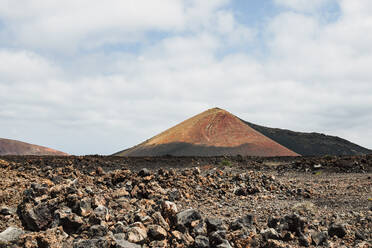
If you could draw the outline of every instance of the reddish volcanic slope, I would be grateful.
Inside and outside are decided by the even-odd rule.
[[[208,110],[189,119],[134,147],[115,154],[121,156],[159,156],[168,154],[178,156],[205,156],[228,155],[269,156],[298,156],[300,155],[279,144],[255,130],[241,121],[239,118],[224,110],[218,108],[214,108]]]
[[[14,140],[0,138],[0,155],[49,155],[60,156],[64,156],[68,155],[68,154],[49,148],[41,146],[31,144]]]

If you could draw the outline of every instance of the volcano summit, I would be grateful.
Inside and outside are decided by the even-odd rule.
[[[159,156],[167,154],[177,156],[208,156],[231,155],[258,156],[297,156],[299,155],[269,138],[263,135],[246,124],[237,117],[226,111],[218,108],[214,108],[208,110],[189,119],[130,149],[125,150],[113,155],[128,156]]]
[[[303,133],[280,129],[268,128],[244,121],[223,109],[213,108],[197,115],[167,130],[140,144],[133,147],[114,154],[118,156],[160,156],[164,155],[183,156],[217,156],[228,155],[257,156],[267,157],[276,156],[296,156],[349,155],[360,155],[372,153],[372,151],[340,138],[316,133]]]

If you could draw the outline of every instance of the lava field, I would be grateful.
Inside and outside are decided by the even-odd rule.
[[[236,156],[232,157],[139,157],[133,158],[109,156],[1,156],[0,161],[0,247],[197,247],[372,247],[372,156],[345,156],[261,158]]]

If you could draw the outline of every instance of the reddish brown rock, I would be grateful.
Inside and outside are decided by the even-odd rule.
[[[372,157],[339,157],[328,160],[321,158],[244,158],[223,157],[234,162],[234,166],[220,166],[218,157],[198,158],[179,158],[173,157],[151,158],[128,158],[91,156],[83,157],[38,157],[8,156],[3,158],[8,166],[0,167],[0,207],[0,246],[13,247],[138,247],[236,247],[296,247],[317,245],[333,247],[368,247],[372,232],[371,227],[372,213],[369,200],[372,184],[371,180]],[[355,167],[351,173],[345,173],[342,167],[334,166],[348,162],[356,164],[364,163],[363,167]],[[238,195],[234,193],[239,189],[259,189],[255,194]],[[6,237],[12,229],[27,233],[20,236],[16,235],[10,240]],[[317,174],[313,165],[321,163],[323,174]],[[97,164],[106,172],[101,175],[94,174]],[[309,201],[304,194],[308,190],[312,196]],[[129,194],[137,185],[137,194]],[[347,235],[338,235],[344,228]],[[147,173],[139,172],[144,168],[148,168]],[[58,175],[58,183],[53,178]]]
[[[218,108],[214,108],[206,111],[189,119],[134,147],[115,154],[121,156],[158,156],[166,154],[180,156],[205,156],[228,155],[271,156],[300,156],[298,154],[281,145],[260,133],[243,122],[237,117],[226,111]]]
[[[49,148],[41,146],[31,144],[19,141],[8,139],[0,138],[0,155],[44,155],[63,156],[67,156],[68,154]]]

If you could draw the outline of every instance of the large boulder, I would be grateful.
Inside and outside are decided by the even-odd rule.
[[[158,225],[149,225],[148,228],[148,234],[151,239],[158,240],[164,240],[167,236],[167,231],[165,229]]]
[[[19,205],[18,210],[18,214],[26,230],[35,231],[45,230],[50,227],[51,224],[53,220],[53,215],[54,209],[55,207],[45,202],[37,204],[36,206],[30,203],[24,203],[24,202]]]
[[[343,238],[347,233],[347,232],[346,228],[344,224],[339,224],[341,223],[336,224],[334,223],[329,227],[328,232],[329,236],[333,237],[334,236],[338,236],[336,237]]]
[[[129,242],[136,243],[144,243],[148,236],[146,227],[141,223],[139,222],[135,222],[137,223],[132,224],[128,230],[127,235],[127,239]]]
[[[176,219],[177,225],[185,226],[186,227],[190,227],[192,222],[197,220],[201,220],[202,218],[202,217],[198,211],[193,209],[190,209],[180,212],[176,215]]]

